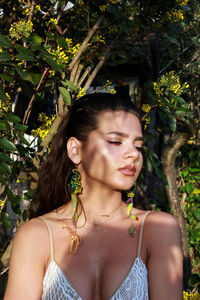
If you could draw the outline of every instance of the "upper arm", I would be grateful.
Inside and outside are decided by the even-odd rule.
[[[43,248],[45,236],[45,232],[40,220],[31,220],[19,228],[13,242],[10,260],[9,265],[9,274],[7,287],[5,295],[4,300],[19,300],[27,299],[32,300],[41,299],[42,289],[42,285],[44,273],[44,257],[45,257]]]
[[[182,265],[183,261],[182,252],[182,247],[180,230],[177,222],[175,218],[169,214],[164,213],[160,212],[156,212],[149,215],[147,228],[148,252],[148,261],[147,268],[148,266],[149,286],[149,292],[151,300],[160,300],[162,296],[162,300],[181,300],[183,296],[182,285],[182,275],[183,269]]]

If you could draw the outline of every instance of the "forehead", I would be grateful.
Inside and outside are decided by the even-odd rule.
[[[140,122],[137,116],[136,117],[133,113],[122,111],[107,111],[100,113],[98,117],[98,127],[100,130],[107,131],[123,131],[127,133],[132,133],[130,132],[137,131],[139,135],[140,133],[142,136],[142,131],[141,127]]]

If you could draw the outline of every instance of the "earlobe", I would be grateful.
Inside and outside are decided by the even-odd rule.
[[[68,155],[71,160],[74,164],[79,164],[81,161],[81,142],[77,139],[75,137],[71,137],[71,139],[70,137],[67,143],[67,149]]]

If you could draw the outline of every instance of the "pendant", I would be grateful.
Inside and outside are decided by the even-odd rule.
[[[78,249],[79,246],[81,241],[81,237],[74,232],[70,227],[65,224],[64,225],[63,223],[62,228],[66,228],[70,234],[70,238],[71,238],[70,242],[70,246],[69,253],[73,253],[75,255],[77,253]]]

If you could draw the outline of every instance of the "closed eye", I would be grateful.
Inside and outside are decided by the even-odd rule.
[[[116,145],[120,145],[122,143],[118,141],[108,141],[110,140],[106,141],[110,144]]]

